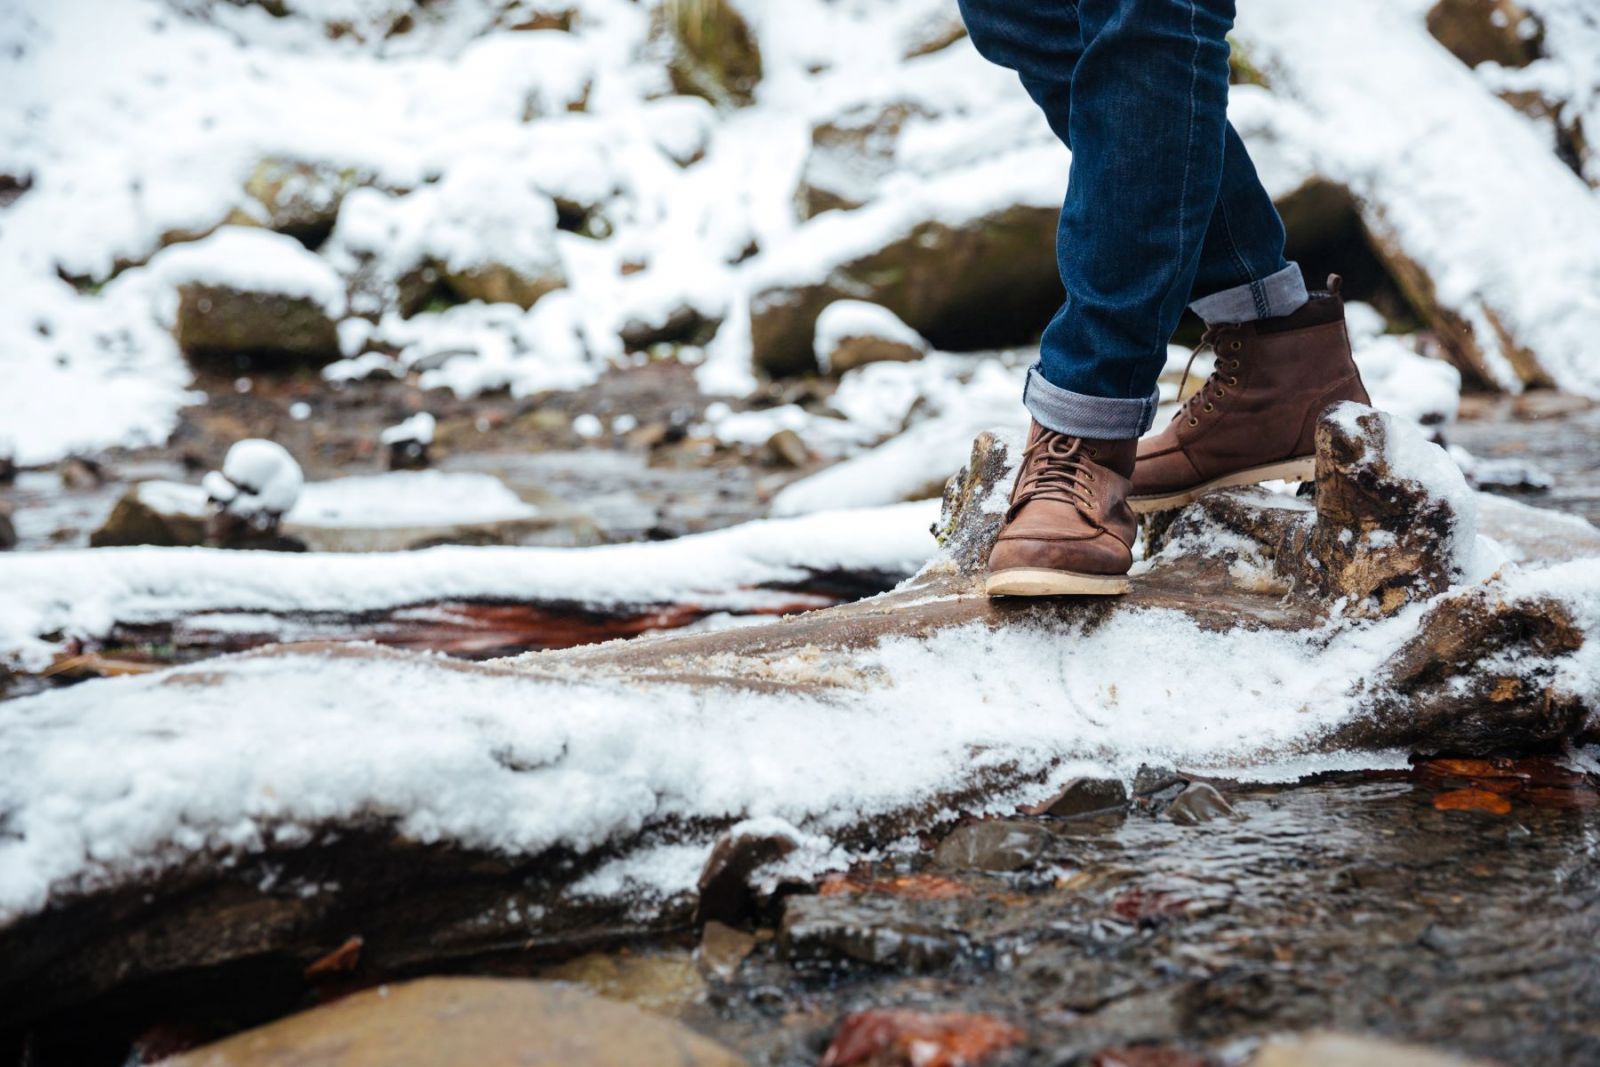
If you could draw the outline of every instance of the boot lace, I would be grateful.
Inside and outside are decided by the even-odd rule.
[[[1173,418],[1186,418],[1190,426],[1198,425],[1198,414],[1212,412],[1215,407],[1212,400],[1226,398],[1228,387],[1238,387],[1239,380],[1235,373],[1242,365],[1237,353],[1243,348],[1236,327],[1230,324],[1215,324],[1207,326],[1198,345],[1191,351],[1178,392],[1181,398],[1188,382],[1194,361],[1203,350],[1210,348],[1215,356],[1214,369],[1199,389],[1182,403]]]
[[[1075,505],[1086,512],[1091,512],[1095,502],[1093,486],[1096,480],[1086,461],[1093,456],[1093,451],[1085,446],[1083,439],[1045,430],[1024,449],[1022,471],[1017,484],[1008,514],[1008,521],[1025,504],[1033,500],[1052,500]]]

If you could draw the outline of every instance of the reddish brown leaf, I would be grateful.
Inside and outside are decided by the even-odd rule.
[[[1022,1030],[994,1016],[963,1012],[933,1013],[900,1009],[882,1009],[855,1013],[843,1019],[821,1061],[819,1067],[973,1067],[991,1055],[1018,1043],[1025,1036]]]
[[[933,873],[919,873],[895,875],[884,879],[874,878],[869,871],[830,874],[819,887],[819,893],[824,896],[867,894],[887,895],[916,900],[952,899],[971,895],[971,890],[959,882]]]
[[[1480,789],[1468,788],[1441,793],[1434,798],[1433,804],[1436,809],[1443,811],[1474,811],[1500,815],[1509,814],[1512,806],[1510,800],[1505,797]]]
[[[1446,759],[1427,760],[1417,765],[1418,773],[1439,777],[1480,778],[1518,777],[1510,760],[1466,759]]]
[[[307,966],[303,975],[308,979],[351,972],[357,967],[364,942],[360,936],[353,936],[336,949]]]
[[[1111,910],[1115,916],[1128,922],[1139,924],[1152,924],[1172,918],[1190,914],[1196,905],[1195,899],[1191,896],[1172,891],[1141,888],[1136,887],[1122,892],[1112,901]]]

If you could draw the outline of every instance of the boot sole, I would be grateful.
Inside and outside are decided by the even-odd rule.
[[[1070,595],[1120,595],[1129,591],[1130,583],[1126,576],[1091,575],[1043,568],[1011,568],[989,574],[985,584],[985,592],[990,596],[1007,596],[1032,597]]]
[[[1312,480],[1315,472],[1315,457],[1312,455],[1246,469],[1208,481],[1188,490],[1162,495],[1130,496],[1125,501],[1134,513],[1143,514],[1174,509],[1192,503],[1211,490],[1252,485],[1271,480],[1298,481],[1302,482]]]

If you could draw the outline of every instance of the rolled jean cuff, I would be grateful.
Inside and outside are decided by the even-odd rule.
[[[1047,429],[1073,436],[1104,440],[1122,440],[1141,437],[1152,426],[1159,395],[1159,389],[1146,399],[1106,398],[1077,393],[1053,385],[1040,374],[1037,364],[1028,371],[1023,398],[1024,405],[1038,422]]]
[[[1309,294],[1299,265],[1291,262],[1284,268],[1260,279],[1206,296],[1192,302],[1189,306],[1207,324],[1245,322],[1291,314],[1309,301]]]

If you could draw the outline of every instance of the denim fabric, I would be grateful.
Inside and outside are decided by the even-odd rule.
[[[1157,378],[1165,362],[1166,346],[1187,304],[1206,316],[1225,315],[1236,321],[1289,313],[1306,300],[1298,268],[1284,260],[1284,227],[1226,113],[1229,51],[1226,38],[1236,15],[1233,0],[959,0],[972,41],[983,56],[1014,71],[1073,155],[1056,248],[1066,300],[1043,334],[1039,361],[1030,376],[1025,401],[1040,423],[1062,432],[1099,437],[1136,437],[1150,427]]]

